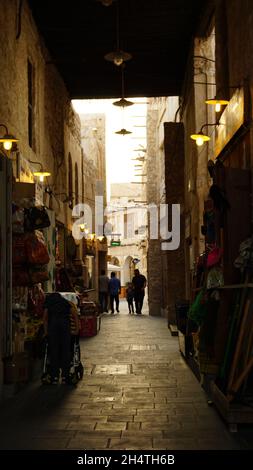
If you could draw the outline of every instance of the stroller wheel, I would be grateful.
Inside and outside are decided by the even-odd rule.
[[[51,384],[51,376],[47,373],[46,373],[42,375],[41,380],[41,381],[43,385],[47,385]]]
[[[76,385],[78,382],[78,377],[76,372],[75,372],[71,374],[70,374],[68,383],[74,385]]]
[[[81,363],[78,367],[77,374],[79,380],[81,380],[83,377],[84,372],[84,368],[82,364]]]

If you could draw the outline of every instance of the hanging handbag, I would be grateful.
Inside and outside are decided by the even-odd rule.
[[[38,265],[43,265],[48,264],[50,259],[45,241],[43,235],[40,231],[36,231],[33,233],[31,233],[27,235],[26,240],[26,244],[27,262],[30,264],[35,265],[40,264]]]
[[[220,261],[222,254],[222,249],[218,247],[214,246],[210,252],[208,253],[207,258],[207,267],[211,267],[218,264]]]
[[[25,209],[25,230],[28,231],[33,231],[37,229],[40,229],[45,228],[50,226],[50,221],[46,208],[43,206],[39,207],[32,207],[28,209]]]

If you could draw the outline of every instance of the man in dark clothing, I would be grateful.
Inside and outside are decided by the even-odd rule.
[[[113,315],[114,311],[114,301],[115,299],[116,306],[116,310],[119,314],[119,294],[121,290],[121,287],[120,280],[116,278],[116,276],[115,272],[112,272],[111,274],[111,278],[109,281],[109,290],[110,300],[111,312]]]
[[[108,312],[108,293],[109,283],[109,279],[106,275],[105,270],[101,270],[101,274],[99,277],[99,300],[101,308],[101,313],[106,312]]]
[[[61,377],[62,383],[67,383],[69,379],[70,364],[71,358],[71,340],[70,317],[70,303],[58,293],[53,293],[48,295],[47,296],[44,305],[44,313],[43,318],[45,335],[48,335],[49,354],[50,360],[51,379],[53,384],[57,384],[59,380],[59,373],[61,368]]]
[[[146,283],[146,279],[144,275],[141,275],[138,269],[134,269],[134,276],[132,280],[132,283],[134,287],[134,296],[136,311],[137,314],[141,314],[142,312],[143,303],[145,292]]]

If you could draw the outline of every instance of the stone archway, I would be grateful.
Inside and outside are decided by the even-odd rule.
[[[112,257],[111,258],[110,264],[111,262],[111,264],[116,266],[120,266],[120,262],[118,258],[114,256]]]
[[[127,256],[124,262],[123,267],[123,271],[124,285],[127,285],[128,282],[131,282],[132,278],[133,278],[135,266],[133,262],[133,257],[131,256]]]

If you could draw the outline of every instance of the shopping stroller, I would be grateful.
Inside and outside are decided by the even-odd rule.
[[[72,358],[70,368],[70,380],[72,384],[76,384],[77,382],[83,378],[84,368],[81,361],[81,356],[79,340],[79,335],[75,336],[73,336],[72,341]]]
[[[84,368],[81,361],[81,357],[79,340],[79,336],[73,336],[71,343],[71,357],[72,357],[70,365],[69,382],[70,384],[75,385],[83,378]],[[49,347],[47,339],[45,339],[45,349],[43,361],[43,367],[41,379],[42,384],[47,385],[51,384],[52,380],[50,372],[50,358]]]

